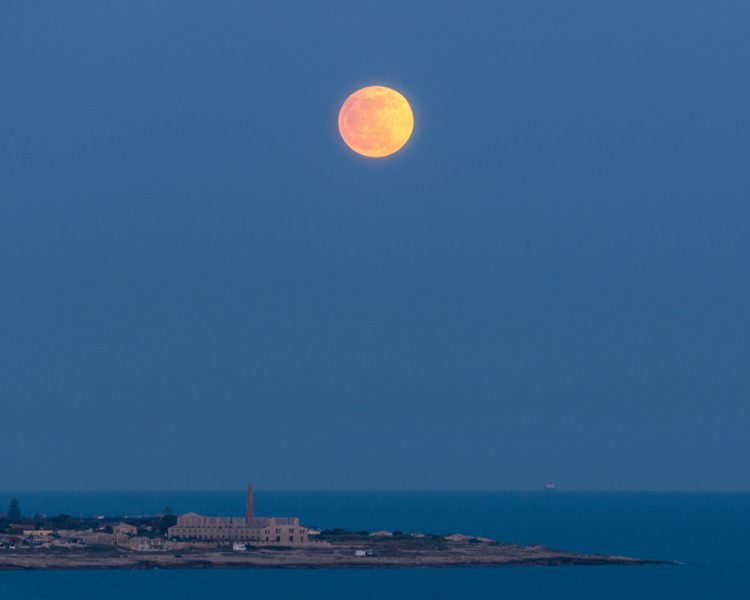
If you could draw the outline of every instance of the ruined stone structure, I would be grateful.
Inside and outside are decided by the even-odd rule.
[[[253,487],[249,482],[245,517],[213,517],[190,513],[178,517],[176,525],[169,528],[168,534],[172,539],[221,542],[238,542],[256,545],[290,546],[309,543],[308,528],[300,526],[298,517],[254,517]]]

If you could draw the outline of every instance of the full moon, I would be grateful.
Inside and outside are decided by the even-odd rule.
[[[338,123],[340,134],[346,144],[354,151],[367,157],[380,158],[393,154],[404,146],[412,134],[414,122],[412,110],[405,97],[391,88],[380,86],[369,86],[357,90],[345,100],[339,112]]]

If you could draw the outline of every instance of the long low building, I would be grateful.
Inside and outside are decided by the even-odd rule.
[[[173,538],[183,540],[222,542],[241,542],[257,545],[272,545],[289,546],[309,543],[309,529],[300,525],[298,517],[254,517],[253,486],[249,482],[248,487],[246,517],[224,517],[204,516],[193,512],[178,516],[176,524],[168,529],[168,535]]]

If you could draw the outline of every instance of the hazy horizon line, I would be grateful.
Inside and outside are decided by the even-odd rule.
[[[692,494],[708,493],[715,494],[749,494],[750,490],[745,488],[729,489],[714,488],[708,489],[668,489],[588,488],[556,488],[550,491],[544,488],[482,489],[415,488],[383,489],[332,488],[320,489],[266,489],[254,487],[254,493],[439,493],[532,493],[536,492],[545,494],[568,493],[607,493]],[[54,489],[9,489],[0,489],[0,494],[17,493],[198,493],[246,493],[246,488],[128,488]]]

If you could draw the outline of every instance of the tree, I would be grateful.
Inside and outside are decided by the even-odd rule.
[[[21,511],[20,506],[16,498],[13,498],[10,503],[7,514],[7,517],[11,520],[20,520],[22,515]]]
[[[176,525],[177,521],[177,517],[170,513],[165,513],[161,519],[159,526],[159,534],[163,535],[167,534],[169,527]]]

